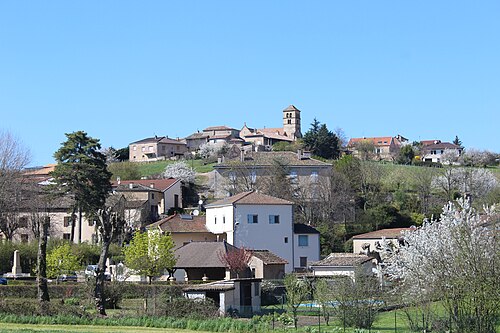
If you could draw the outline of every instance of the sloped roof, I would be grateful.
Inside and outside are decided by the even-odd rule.
[[[160,192],[160,190],[145,185],[132,183],[127,183],[129,184],[122,184],[114,186],[113,187],[114,190],[118,192]]]
[[[348,147],[352,147],[359,143],[367,141],[378,147],[385,146],[390,146],[393,142],[393,141],[397,141],[392,137],[371,137],[367,138],[363,137],[364,138],[352,138],[349,140]],[[398,141],[393,143],[398,144],[400,140],[397,140]]]
[[[439,143],[434,143],[425,145],[423,146],[423,150],[428,151],[436,149],[444,149],[442,150],[449,149],[462,149],[461,147],[452,143],[446,142],[437,142]]]
[[[313,263],[309,266],[315,267],[313,266],[320,266],[341,267],[353,267],[374,259],[366,255],[357,254],[349,253],[332,253],[322,260]]]
[[[397,239],[397,238],[402,236],[402,232],[404,231],[415,230],[412,228],[392,228],[388,229],[383,229],[353,236],[352,238],[355,239],[380,239],[383,237],[388,238],[392,238]]]
[[[187,140],[204,139],[208,138],[210,136],[206,133],[202,132],[197,132],[195,133],[194,133],[185,138]]]
[[[146,200],[127,200],[125,203],[125,208],[130,209],[137,209],[142,207],[147,204],[148,201]]]
[[[221,281],[217,281],[204,284],[191,285],[184,288],[183,287],[183,291],[226,291],[235,289],[235,284],[234,280],[223,280]]]
[[[171,178],[168,178],[164,179],[151,179],[129,180],[122,180],[120,181],[120,185],[124,185],[128,186],[130,184],[135,184],[145,186],[151,188],[151,185],[153,185],[152,189],[153,188],[160,191],[165,191],[167,190],[175,184],[180,181],[179,179]],[[116,182],[112,182],[112,186],[114,187],[118,186],[118,182],[114,181]]]
[[[220,253],[224,253],[238,249],[226,242],[191,242],[179,248],[175,252],[175,256],[177,260],[175,267],[178,268],[226,268],[226,266],[219,258]]]
[[[269,167],[274,165],[278,161],[290,167],[331,167],[331,164],[308,157],[302,156],[299,158],[297,153],[288,151],[270,152],[256,152],[252,151],[245,154],[243,162],[240,161],[240,157],[236,157],[232,159],[228,159],[224,162],[214,166],[215,169],[220,168],[239,167],[234,163],[240,164],[245,168],[249,166]]]
[[[33,177],[40,176],[49,176],[50,172],[54,171],[57,164],[53,163],[55,164],[49,164],[45,165],[42,167],[31,168],[27,169],[24,171],[24,175],[29,176],[35,176]]]
[[[225,126],[211,126],[213,127],[208,127],[203,130],[204,131],[219,131],[232,130],[236,130],[236,129]]]
[[[155,143],[159,143],[174,144],[178,144],[182,145],[186,144],[184,143],[179,140],[172,139],[165,136],[160,136],[162,137],[154,136],[156,137],[151,137],[147,138],[134,142],[130,143],[132,144],[136,144]]]
[[[288,107],[283,110],[284,111],[299,111],[299,112],[301,111],[294,106],[295,105],[289,105]]]
[[[290,205],[294,204],[290,201],[275,197],[264,194],[259,192],[251,191],[246,191],[221,200],[219,200],[206,206],[208,209],[212,206],[223,206],[236,204],[249,205]]]
[[[171,233],[205,233],[209,232],[206,227],[206,216],[195,216],[189,215],[189,220],[182,215],[177,214],[160,220],[148,226],[148,229],[159,228],[163,231]]]
[[[268,250],[252,250],[252,255],[259,259],[263,261],[263,263],[267,265],[278,264],[288,264],[288,261],[282,258]]]
[[[312,226],[301,223],[295,223],[294,226],[294,233],[297,234],[319,234],[320,232]]]

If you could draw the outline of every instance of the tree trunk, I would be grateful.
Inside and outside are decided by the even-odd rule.
[[[105,306],[104,293],[105,275],[104,275],[106,268],[106,260],[107,262],[109,248],[111,241],[107,239],[103,239],[103,242],[101,250],[100,257],[97,270],[95,290],[94,292],[96,308],[98,313],[103,316],[106,316]]]
[[[79,212],[78,229],[78,244],[80,244],[82,240],[82,212],[81,208],[79,208]]]
[[[43,310],[44,306],[44,302],[49,302],[50,300],[47,283],[46,268],[46,257],[47,243],[49,222],[48,218],[42,217],[39,239],[37,261],[37,280],[38,296],[38,300]]]
[[[71,243],[74,243],[74,237],[76,221],[76,213],[75,215],[76,210],[77,209],[73,208],[71,216],[71,224],[70,239]]]

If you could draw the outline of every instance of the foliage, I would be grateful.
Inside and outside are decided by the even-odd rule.
[[[289,151],[296,152],[299,150],[304,148],[304,145],[303,140],[299,139],[293,142],[289,142],[283,141],[275,143],[272,147],[272,151]]]
[[[356,143],[355,147],[358,152],[359,155],[361,160],[365,161],[370,160],[375,156],[375,145],[372,140],[365,139],[367,140],[362,140]]]
[[[294,326],[297,328],[298,313],[298,309],[300,305],[303,301],[307,300],[309,296],[311,291],[309,283],[305,278],[297,278],[297,276],[293,274],[287,274],[284,279],[284,283],[286,290],[286,304],[287,310],[291,312],[293,319]]]
[[[56,278],[63,274],[69,274],[77,270],[81,267],[80,260],[76,255],[74,255],[70,244],[66,243],[55,248],[48,252],[47,259],[47,276],[50,278]]]
[[[57,163],[54,170],[51,174],[55,182],[53,189],[57,191],[59,195],[71,194],[74,198],[75,202],[73,209],[79,211],[79,224],[81,227],[82,219],[82,211],[88,215],[93,215],[104,206],[106,198],[111,190],[111,182],[110,184],[111,173],[107,170],[106,161],[106,156],[99,151],[101,147],[99,140],[88,136],[86,132],[81,131],[70,133],[66,133],[67,140],[63,142],[59,150],[55,152],[54,157]],[[72,225],[71,240],[73,240],[74,230],[74,222]]]
[[[500,293],[500,274],[496,271],[500,264],[500,239],[497,232],[500,221],[490,208],[482,216],[473,209],[467,200],[459,199],[456,204],[452,203],[445,206],[439,220],[431,220],[424,223],[419,229],[405,234],[405,245],[399,248],[389,260],[387,272],[394,280],[401,281],[401,289],[407,300],[425,302],[435,299],[442,299],[454,325],[460,332],[495,332],[495,320],[499,317]]]
[[[108,170],[112,173],[112,177],[115,181],[119,178],[122,180],[133,180],[141,178],[141,174],[138,162],[137,163],[125,161],[126,162],[118,162],[112,163],[108,165]]]
[[[397,157],[396,162],[399,164],[403,164],[407,165],[412,164],[412,162],[416,154],[412,146],[410,145],[406,145],[401,148]]]
[[[313,292],[313,297],[316,302],[320,307],[322,315],[327,325],[328,325],[333,311],[333,309],[330,303],[333,299],[330,287],[328,283],[325,279],[317,279],[314,285]]]
[[[339,142],[336,134],[328,130],[326,124],[322,124],[315,118],[312,123],[310,129],[304,134],[303,140],[305,147],[311,151],[314,155],[328,159],[333,159],[338,158],[340,154],[339,147]]]
[[[221,144],[222,143],[207,142],[209,143],[201,144],[197,153],[198,155],[204,159],[212,158],[221,155],[225,154],[228,150],[229,149],[229,145],[225,142]]]
[[[361,328],[370,328],[373,324],[382,305],[380,287],[377,280],[371,276],[367,276],[366,273],[357,271],[354,277],[340,277],[334,280],[331,293],[337,305],[334,309],[337,317],[341,319],[346,326]]]
[[[219,259],[231,272],[235,273],[237,277],[243,272],[248,269],[248,265],[252,257],[252,251],[243,247],[239,248],[229,248],[226,252],[221,251],[217,253]]]
[[[122,148],[116,150],[114,155],[117,160],[121,162],[129,160],[129,146]]]
[[[149,277],[149,284],[151,281],[152,277],[160,275],[166,270],[170,270],[174,267],[176,260],[173,253],[174,243],[169,233],[163,234],[156,230],[152,230],[145,232],[136,232],[133,237],[129,245],[124,250],[126,266],[135,270],[140,274]]]
[[[163,178],[172,178],[179,179],[186,183],[194,183],[195,181],[196,172],[184,161],[180,161],[173,164],[169,164],[165,169],[163,173]]]

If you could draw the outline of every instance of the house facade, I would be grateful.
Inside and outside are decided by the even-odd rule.
[[[412,228],[392,228],[388,229],[383,229],[371,232],[356,235],[352,237],[353,243],[353,254],[365,254],[374,251],[380,247],[381,242],[385,241],[395,246],[398,246],[403,237],[403,233],[406,231],[415,230]]]
[[[425,140],[421,142],[421,160],[426,162],[443,163],[452,163],[452,162],[443,158],[445,154],[448,154],[451,160],[456,160],[462,155],[463,149],[461,146],[452,143],[446,142],[442,142],[439,140]]]
[[[250,249],[266,249],[274,253],[288,262],[285,267],[286,272],[291,272],[294,267],[293,244],[293,202],[250,191],[218,201],[206,206],[206,221],[207,229],[218,236],[220,240],[224,239],[230,244],[239,248],[244,247]]]
[[[228,158],[214,166],[215,173],[214,182],[212,186],[215,197],[220,198],[233,194],[254,189],[264,188],[269,178],[274,175],[274,170],[277,166],[281,166],[287,172],[291,183],[303,189],[312,189],[307,193],[312,196],[314,186],[321,184],[328,184],[329,177],[332,169],[332,165],[312,158],[301,151],[296,153],[287,151],[274,152],[260,151],[247,151],[241,150],[240,156]]]
[[[394,161],[399,153],[400,150],[403,145],[408,143],[409,140],[400,135],[393,137],[373,137],[351,138],[348,143],[347,148],[350,154],[363,160]]]
[[[320,235],[319,231],[309,225],[296,223],[294,226],[294,270],[303,270],[307,268],[309,263],[313,261],[318,261],[320,258]]]
[[[134,142],[129,145],[129,161],[134,162],[143,162],[163,160],[173,158],[177,158],[184,155],[187,151],[187,146],[185,142],[177,139],[172,139],[164,136],[162,137],[155,136],[155,137],[148,138]]]

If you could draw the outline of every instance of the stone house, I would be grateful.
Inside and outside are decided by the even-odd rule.
[[[163,160],[173,158],[177,158],[184,155],[187,151],[187,146],[185,142],[177,139],[172,139],[164,136],[160,137],[156,136],[137,141],[129,144],[129,161],[134,162],[143,162]]]

